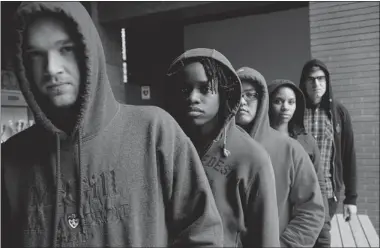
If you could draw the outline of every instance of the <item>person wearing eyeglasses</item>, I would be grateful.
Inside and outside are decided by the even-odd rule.
[[[311,134],[317,142],[321,155],[321,162],[323,167],[326,185],[326,191],[328,198],[330,219],[336,214],[341,189],[344,184],[345,190],[345,198],[343,202],[343,212],[345,220],[349,221],[353,215],[357,213],[356,201],[358,196],[357,191],[357,176],[356,157],[354,143],[354,137],[350,115],[347,109],[333,97],[330,75],[326,65],[321,61],[317,59],[313,59],[305,63],[302,70],[300,82],[299,86],[305,97],[306,101],[306,105],[304,117],[304,124],[307,132]]]
[[[269,104],[269,98],[268,91],[265,79],[258,71],[248,67],[243,67],[236,71],[241,81],[242,85],[242,92],[239,111],[236,116],[236,123],[244,129],[251,137],[262,145],[269,154],[275,174],[277,199],[279,220],[279,236],[281,247],[313,247],[323,226],[325,218],[325,212],[323,200],[316,172],[308,155],[299,142],[270,127],[268,110]]]
[[[292,81],[285,79],[276,79],[269,83],[268,82],[269,102],[269,115],[271,127],[284,134],[298,141],[303,147],[309,156],[314,165],[315,170],[317,174],[320,187],[323,198],[325,210],[325,223],[314,247],[318,248],[323,247],[330,247],[331,239],[329,221],[329,217],[328,204],[326,192],[326,185],[322,166],[320,162],[320,154],[318,146],[315,140],[310,134],[306,132],[303,122],[304,120],[305,100],[302,92]]]

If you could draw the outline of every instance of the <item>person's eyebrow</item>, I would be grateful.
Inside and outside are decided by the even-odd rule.
[[[203,85],[207,86],[209,83],[209,81],[207,80],[197,80],[195,83],[202,85]]]
[[[42,50],[38,48],[33,46],[28,45],[25,50],[25,53],[30,53],[39,52]]]
[[[63,46],[68,45],[75,45],[75,43],[70,39],[61,39],[63,40],[59,40],[54,44]]]
[[[70,39],[61,39],[63,40],[59,40],[55,42],[55,45],[58,46],[73,46],[76,44]],[[26,47],[25,51],[28,53],[42,50],[44,50],[38,47],[33,46],[29,44]]]

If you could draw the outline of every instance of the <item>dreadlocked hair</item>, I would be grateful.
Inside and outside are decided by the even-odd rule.
[[[187,65],[198,62],[202,64],[208,79],[209,89],[211,93],[219,93],[221,98],[221,102],[228,102],[230,97],[230,93],[233,89],[236,83],[238,83],[231,73],[227,70],[225,70],[223,65],[212,58],[206,57],[193,57],[195,58],[190,58],[180,61],[172,67],[171,71],[167,75],[172,86],[178,87],[177,81],[177,77],[183,69]],[[229,104],[226,105],[225,111],[231,111]]]
[[[199,62],[201,63],[204,68],[206,74],[209,81],[209,86],[212,93],[220,92],[221,93],[225,91],[227,89],[228,81],[227,77],[221,65],[218,63],[213,59],[206,57],[205,58],[201,58]],[[224,90],[218,90],[218,86],[219,87]]]

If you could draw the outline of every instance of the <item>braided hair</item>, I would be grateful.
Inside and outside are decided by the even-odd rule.
[[[233,89],[234,84],[238,83],[231,73],[225,69],[223,65],[212,58],[206,57],[195,57],[186,59],[180,61],[172,67],[171,71],[167,75],[169,79],[170,85],[172,89],[180,87],[178,83],[178,76],[185,66],[189,65],[189,64],[198,62],[201,63],[205,71],[208,81],[208,85],[210,92],[214,94],[219,92],[220,96],[220,103],[226,107],[219,109],[225,113],[231,110],[229,104],[223,104],[228,101],[230,97],[230,93]]]
[[[206,57],[207,58],[201,58],[199,62],[201,63],[204,68],[206,74],[209,81],[209,86],[212,93],[214,93],[218,92],[222,94],[226,89],[228,84],[228,80],[224,70],[222,66],[214,60]],[[218,90],[218,86],[219,87],[224,90]]]

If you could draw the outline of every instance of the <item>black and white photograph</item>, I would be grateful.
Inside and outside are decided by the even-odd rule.
[[[1,1],[1,248],[40,247],[132,247],[162,247],[291,248],[379,247],[379,173],[380,29],[380,1],[53,1]]]

